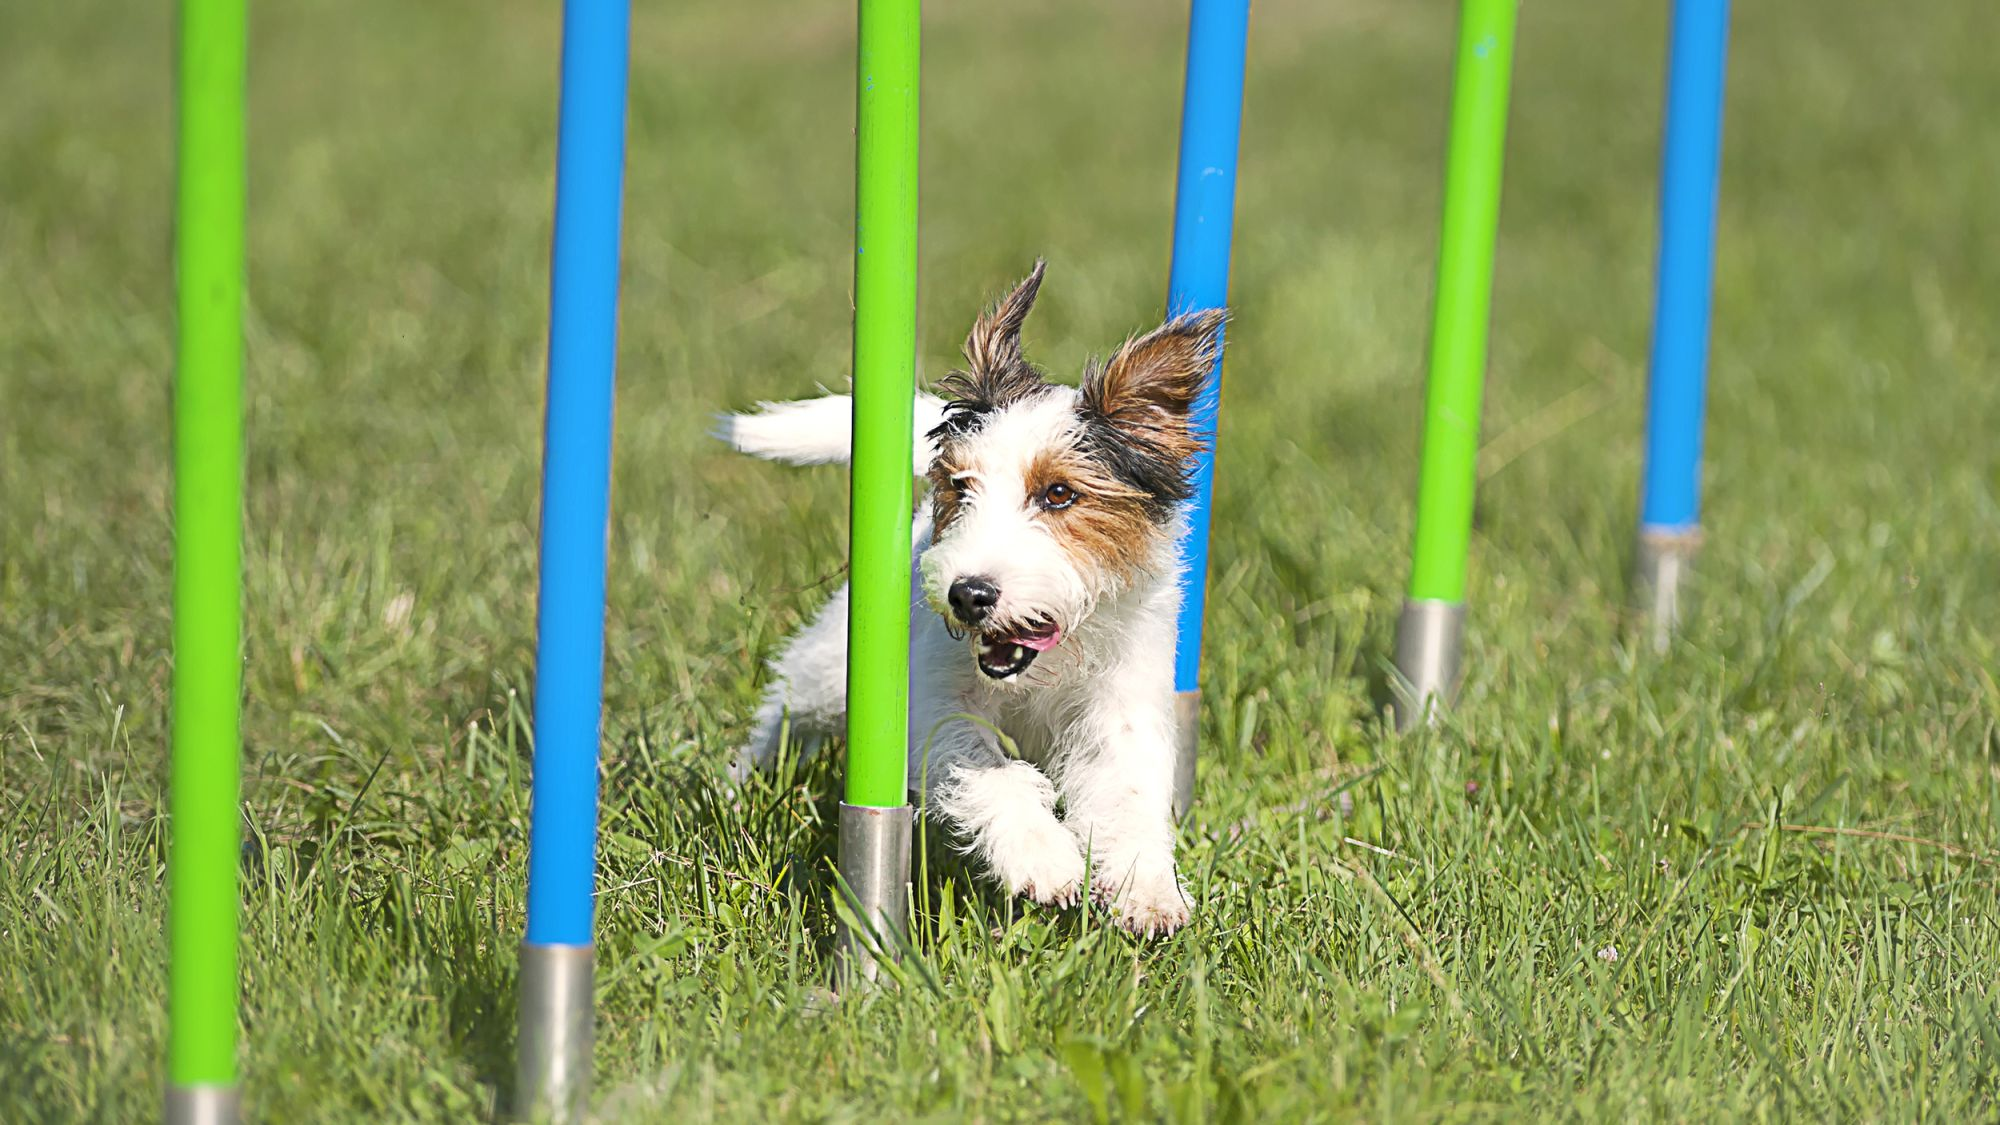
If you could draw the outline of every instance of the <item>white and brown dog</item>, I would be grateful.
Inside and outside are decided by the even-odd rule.
[[[909,745],[911,784],[1007,890],[1055,907],[1078,901],[1089,872],[1092,896],[1133,933],[1166,934],[1187,923],[1191,906],[1175,870],[1173,661],[1183,568],[1177,545],[1200,436],[1190,429],[1189,410],[1220,349],[1221,309],[1185,315],[1124,343],[1106,363],[1087,365],[1079,388],[1047,382],[1022,356],[1020,333],[1044,274],[1040,264],[975,326],[963,347],[968,366],[941,381],[950,398],[917,396],[915,465],[931,486],[914,534]],[[844,724],[848,598],[845,585],[771,664],[774,675],[737,771],[769,764],[787,727],[808,740],[839,732]],[[797,464],[842,463],[850,453],[851,401],[837,395],[773,405],[726,419],[723,436],[743,452]],[[1006,732],[1026,761],[1008,756],[995,729]]]

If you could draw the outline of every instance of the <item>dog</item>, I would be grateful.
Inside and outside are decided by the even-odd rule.
[[[1079,387],[1050,382],[1022,356],[1021,331],[1044,277],[1040,260],[1028,276],[976,321],[964,344],[965,366],[916,399],[914,473],[928,477],[928,493],[913,522],[909,772],[930,816],[943,822],[1006,891],[1056,909],[1076,904],[1086,891],[1130,933],[1163,937],[1187,923],[1192,906],[1175,867],[1173,662],[1185,564],[1179,552],[1192,463],[1205,441],[1189,419],[1196,396],[1220,355],[1224,309],[1178,315],[1085,367]],[[842,731],[845,716],[848,591],[844,584],[770,664],[773,677],[733,771],[738,777],[774,761],[788,729],[809,741]],[[830,395],[724,416],[719,435],[741,452],[794,464],[841,463],[850,456],[851,398]]]

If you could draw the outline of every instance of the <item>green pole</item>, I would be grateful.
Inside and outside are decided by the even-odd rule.
[[[1442,224],[1409,595],[1398,627],[1397,666],[1408,685],[1398,708],[1398,724],[1406,727],[1429,710],[1428,699],[1448,700],[1457,678],[1474,495],[1479,431],[1517,0],[1464,0],[1461,10],[1449,128]]]
[[[174,406],[175,524],[169,882],[169,1086],[165,1115],[169,1122],[226,1122],[236,1118],[240,640],[241,612],[242,393],[241,323],[245,192],[245,122],[246,17],[244,0],[182,0],[180,37],[176,269],[178,303]]]
[[[853,438],[848,676],[848,763],[841,819],[840,867],[854,916],[865,932],[844,931],[840,946],[847,971],[872,978],[876,953],[893,952],[882,939],[904,925],[910,828],[907,794],[909,645],[917,239],[919,0],[860,0],[858,18]]]
[[[911,597],[912,435],[915,381],[918,29],[918,0],[861,0],[858,56],[853,438],[847,802],[874,807],[898,806],[906,802],[909,607]]]

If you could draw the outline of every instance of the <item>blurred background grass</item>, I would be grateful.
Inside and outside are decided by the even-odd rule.
[[[1167,944],[1131,944],[1084,916],[1025,913],[983,891],[932,841],[920,977],[899,995],[813,1019],[798,1014],[822,969],[831,763],[790,770],[733,807],[707,787],[756,694],[762,656],[815,604],[844,551],[844,479],[736,460],[704,438],[711,412],[846,380],[852,195],[852,6],[766,0],[635,11],[608,658],[600,1074],[607,1116],[1420,1118],[1539,1115],[1959,1117],[1992,1113],[1996,1050],[2000,525],[1995,459],[2000,150],[1987,4],[1772,0],[1736,11],[1719,243],[1702,610],[1683,647],[1661,662],[1634,653],[1621,605],[1639,465],[1665,5],[1551,0],[1523,10],[1502,224],[1465,702],[1449,728],[1403,741],[1382,734],[1371,701],[1405,571],[1454,5],[1260,0],[1253,17],[1210,622],[1202,806],[1188,835],[1198,926]],[[524,848],[524,753],[559,17],[556,4],[299,0],[253,8],[248,363],[246,1075],[252,1112],[267,1120],[463,1119],[505,1093]],[[0,1096],[24,1121],[146,1118],[163,1074],[162,804],[168,623],[171,6],[79,0],[0,12],[0,976]],[[933,3],[926,14],[920,372],[942,375],[973,312],[1042,253],[1052,264],[1029,349],[1060,374],[1158,316],[1165,280],[1185,11],[1169,4]],[[1922,841],[1753,827],[1773,821]]]

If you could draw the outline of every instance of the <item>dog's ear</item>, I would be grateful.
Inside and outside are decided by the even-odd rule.
[[[1040,374],[1023,359],[1020,334],[1037,295],[1045,270],[1045,261],[1038,258],[1031,273],[1004,298],[976,321],[964,344],[963,353],[968,365],[968,372],[954,372],[942,382],[946,389],[983,410],[1003,407],[1041,384]]]
[[[1213,309],[1178,315],[1150,333],[1129,340],[1102,366],[1086,371],[1082,386],[1083,408],[1136,435],[1167,447],[1186,444],[1190,452],[1201,443],[1188,429],[1189,411],[1221,353],[1221,331],[1228,314],[1224,309]]]
[[[1032,308],[1045,272],[1046,261],[1038,259],[1029,275],[1016,285],[1010,293],[976,321],[964,344],[963,353],[976,380],[1004,374],[1023,365],[1020,336],[1025,321]]]

